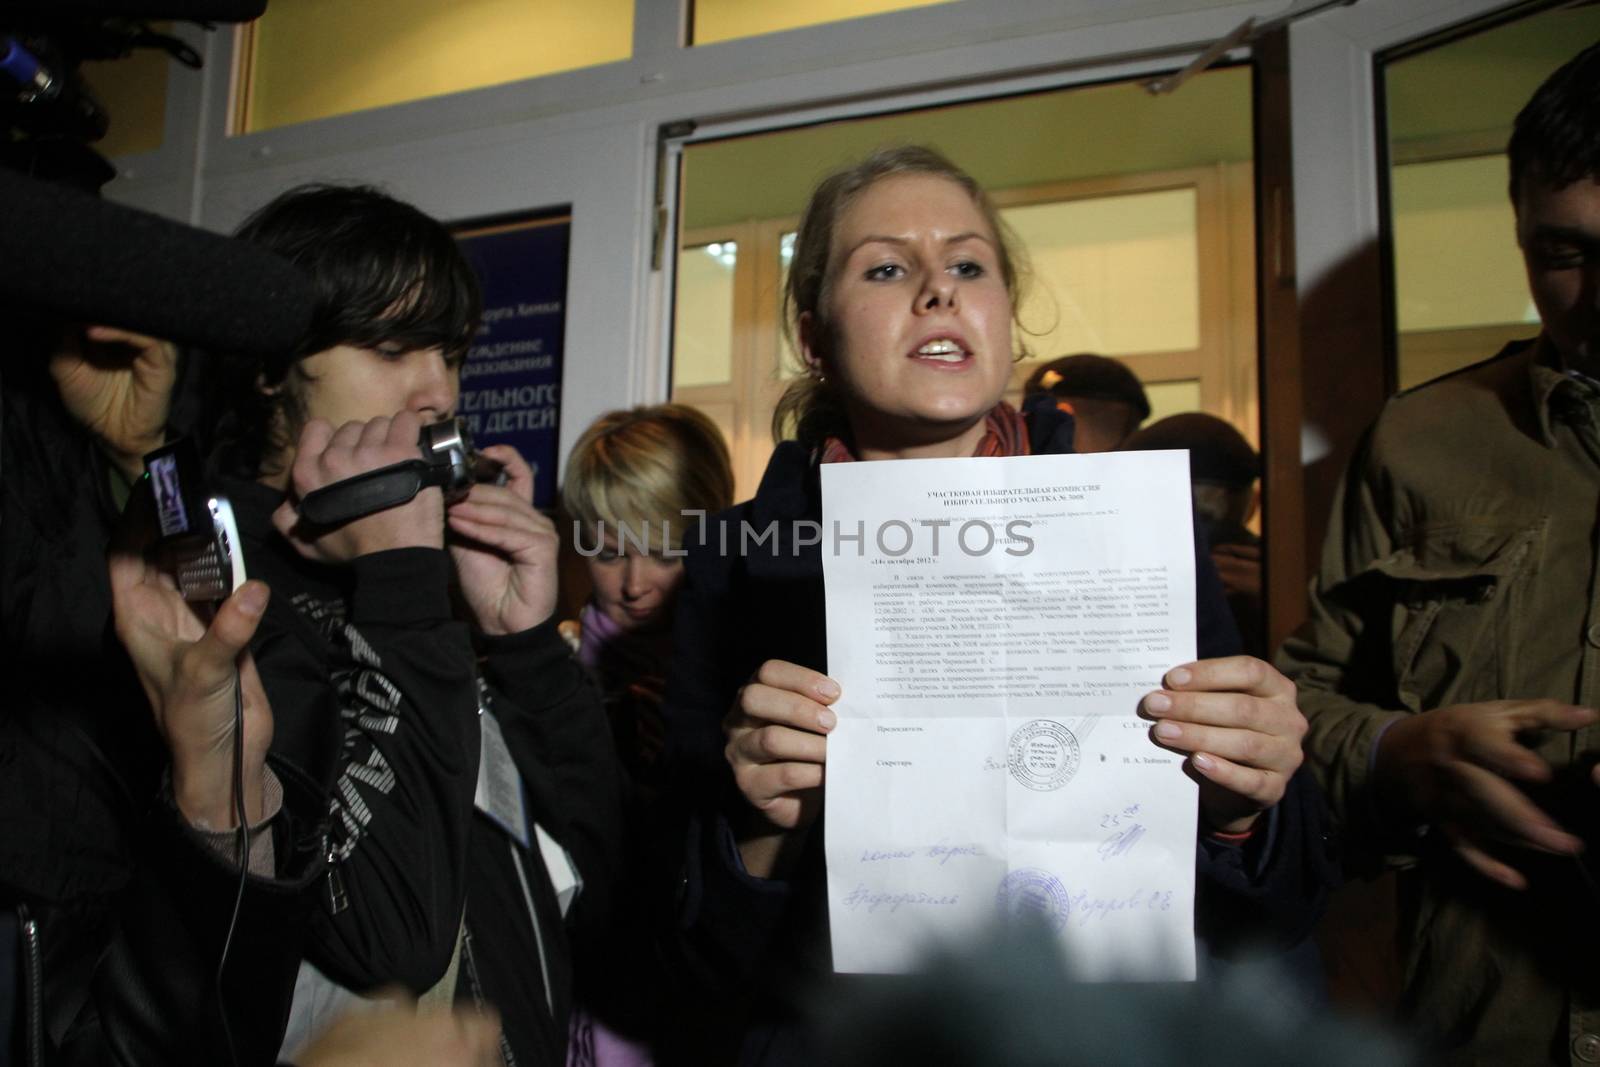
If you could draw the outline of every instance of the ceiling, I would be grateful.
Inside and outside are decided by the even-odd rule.
[[[1430,141],[1470,142],[1474,136],[1500,147],[1509,136],[1514,117],[1541,82],[1560,65],[1587,45],[1600,40],[1600,3],[1548,11],[1393,62],[1387,66],[1385,82],[1391,137],[1397,149]]]
[[[799,213],[812,187],[823,176],[881,146],[917,143],[939,148],[990,190],[1100,175],[1172,169],[1251,158],[1251,73],[1245,66],[1199,74],[1171,95],[1152,96],[1137,82],[1124,82],[841,122],[690,146],[685,152],[683,221],[688,229]]]

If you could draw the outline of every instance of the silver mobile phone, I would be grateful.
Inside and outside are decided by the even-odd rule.
[[[247,579],[237,524],[229,501],[221,493],[209,493],[194,444],[182,438],[144,457],[155,507],[159,535],[155,547],[159,564],[174,576],[180,594],[191,603],[221,603]]]

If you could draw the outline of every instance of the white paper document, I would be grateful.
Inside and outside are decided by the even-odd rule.
[[[1155,746],[1136,706],[1170,668],[1195,658],[1194,552],[1187,452],[1135,452],[1067,456],[839,463],[822,467],[828,670],[843,688],[827,750],[825,828],[833,959],[839,972],[896,972],[908,969],[931,944],[977,934],[1002,917],[1034,914],[1056,932],[1076,973],[1089,980],[1185,980],[1194,978],[1193,906],[1198,794],[1178,755]]]

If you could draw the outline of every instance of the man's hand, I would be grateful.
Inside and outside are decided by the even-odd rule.
[[[827,733],[837,724],[836,714],[827,707],[840,697],[839,685],[828,676],[786,661],[768,660],[739,692],[734,706],[723,722],[728,741],[724,753],[732,768],[737,786],[759,816],[757,832],[741,841],[740,848],[748,872],[759,877],[770,877],[778,865],[788,832],[810,826],[821,808]]]
[[[1513,782],[1543,783],[1551,779],[1551,767],[1517,738],[1519,733],[1544,730],[1573,731],[1600,721],[1597,711],[1549,700],[1509,700],[1445,707],[1399,720],[1381,736],[1375,764],[1376,788],[1387,817],[1436,826],[1466,863],[1489,879],[1512,889],[1526,888],[1527,880],[1520,872],[1489,852],[1497,844],[1557,854],[1577,854],[1583,845],[1529,799]]]
[[[1259,545],[1237,544],[1216,545],[1210,553],[1227,596],[1244,595],[1260,600],[1261,595],[1261,551]]]
[[[243,795],[247,820],[253,825],[262,821],[264,763],[273,730],[272,714],[248,648],[270,596],[265,583],[248,581],[222,604],[209,626],[203,625],[190,605],[182,599],[170,575],[147,564],[138,552],[118,548],[109,559],[116,633],[129,653],[171,756],[173,795],[181,814],[195,827],[211,830],[232,830],[238,823],[233,797],[234,684],[236,666],[243,703]]]
[[[559,539],[553,522],[532,507],[533,473],[516,449],[503,444],[483,448],[483,454],[504,464],[509,480],[503,487],[480,483],[473,486],[467,497],[448,507],[449,547],[456,566],[463,596],[481,632],[494,635],[517,633],[544,622],[554,613],[557,601],[557,562]]]
[[[1190,754],[1189,762],[1199,776],[1201,811],[1208,825],[1217,832],[1236,833],[1250,829],[1261,812],[1277,804],[1302,760],[1301,741],[1308,726],[1295,701],[1295,685],[1270,665],[1254,657],[1240,656],[1198,661],[1167,672],[1163,690],[1146,696],[1140,710],[1158,722],[1152,732],[1158,745]]]
[[[131,479],[143,473],[142,456],[165,444],[165,432],[176,375],[177,352],[170,342],[104,326],[89,326],[81,336],[73,335],[49,358],[48,367],[68,412],[97,438],[105,453]]]
[[[493,1067],[502,1063],[500,1047],[501,1028],[497,1016],[458,1010],[450,1011],[416,1010],[414,1005],[406,1001],[392,1008],[352,1013],[338,1020],[295,1059],[298,1067]]]
[[[288,496],[273,515],[274,525],[304,557],[326,563],[346,563],[360,556],[389,549],[409,547],[443,548],[444,538],[443,496],[439,488],[424,488],[409,502],[330,528],[311,527],[301,521],[295,504],[314,490],[359,474],[420,456],[418,440],[422,424],[419,415],[406,410],[398,415],[345,424],[336,430],[326,421],[312,418],[301,431],[291,472]]]

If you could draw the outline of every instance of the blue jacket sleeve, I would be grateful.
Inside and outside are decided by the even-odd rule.
[[[1198,845],[1196,895],[1196,931],[1215,955],[1227,957],[1244,950],[1290,947],[1309,937],[1326,904],[1328,894],[1340,881],[1336,851],[1328,825],[1324,799],[1311,772],[1303,765],[1291,779],[1282,801],[1264,815],[1256,834],[1242,846],[1228,845],[1203,837]]]

